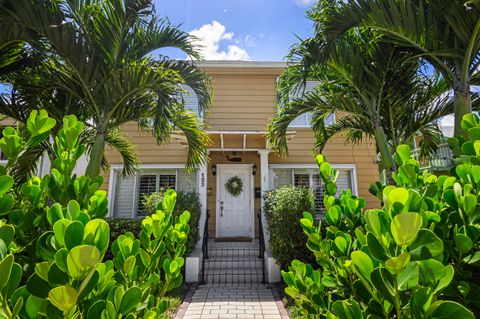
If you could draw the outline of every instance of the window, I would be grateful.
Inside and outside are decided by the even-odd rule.
[[[155,174],[147,173],[140,175],[138,181],[138,215],[145,215],[144,206],[142,202],[145,197],[153,193],[163,191],[169,189],[176,189],[176,170],[170,171],[166,170],[164,171],[160,171]]]
[[[186,109],[191,111],[196,114],[201,119],[203,115],[199,112],[197,95],[196,94],[191,87],[187,86],[184,86],[184,88],[187,92],[182,94],[182,98],[185,104],[184,104]]]
[[[319,175],[317,168],[277,168],[272,169],[273,179],[273,188],[275,189],[285,185],[294,185],[298,187],[305,187],[311,189],[315,197],[315,210],[318,214],[324,212],[325,208],[323,204],[323,201],[325,186]],[[352,169],[337,169],[339,173],[337,181],[338,194],[342,190],[348,188],[353,189],[352,178]]]
[[[312,113],[310,112],[301,115],[292,121],[289,126],[291,128],[310,128],[312,125]],[[305,89],[303,94],[300,91],[296,96],[292,96],[292,99],[296,97],[299,97],[304,94],[310,92],[314,90],[316,85],[319,82],[315,81],[307,81],[306,84]],[[328,126],[335,123],[335,115],[333,112],[324,118],[324,122],[326,126]]]
[[[121,176],[121,170],[115,170],[113,208],[112,217],[126,218],[144,215],[144,208],[141,202],[146,195],[159,191],[171,188],[178,191],[195,192],[197,185],[197,176],[196,172],[187,172],[182,168],[163,168],[159,169],[144,169],[135,177],[131,177],[125,178]]]

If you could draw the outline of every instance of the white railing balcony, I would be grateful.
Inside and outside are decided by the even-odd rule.
[[[419,162],[421,170],[438,171],[447,170],[451,168],[454,164],[453,158],[453,154],[448,144],[444,143],[438,146],[437,150],[427,156],[422,157],[424,158],[419,158],[419,154],[420,150],[416,149],[412,151],[412,156]]]

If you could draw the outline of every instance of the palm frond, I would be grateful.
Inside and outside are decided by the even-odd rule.
[[[131,143],[129,139],[125,134],[118,130],[110,130],[106,136],[106,143],[119,153],[122,158],[123,162],[123,169],[122,176],[133,176],[138,170],[139,161],[138,158],[135,145]]]
[[[201,115],[208,111],[212,102],[212,95],[209,77],[202,71],[191,61],[171,60],[165,57],[159,62],[164,69],[176,71],[183,80],[187,86],[193,90],[198,101],[199,111]]]

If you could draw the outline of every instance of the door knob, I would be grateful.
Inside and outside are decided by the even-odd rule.
[[[223,217],[224,203],[223,201],[220,201],[220,216]]]

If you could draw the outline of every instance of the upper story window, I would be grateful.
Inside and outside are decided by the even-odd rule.
[[[301,115],[292,121],[289,126],[291,128],[310,128],[312,125],[312,114],[310,111],[309,113],[305,113]],[[307,81],[306,84],[304,91],[299,93],[295,96],[292,96],[292,98],[301,96],[302,94],[310,92],[314,90],[316,85],[317,85],[318,81]],[[324,122],[326,126],[328,126],[335,123],[335,115],[333,112],[324,118]]]
[[[183,98],[185,105],[184,103],[185,108],[193,112],[194,113],[202,120],[203,116],[199,111],[197,95],[196,94],[192,88],[188,86],[184,86],[183,88],[188,92],[182,94],[182,100]]]

